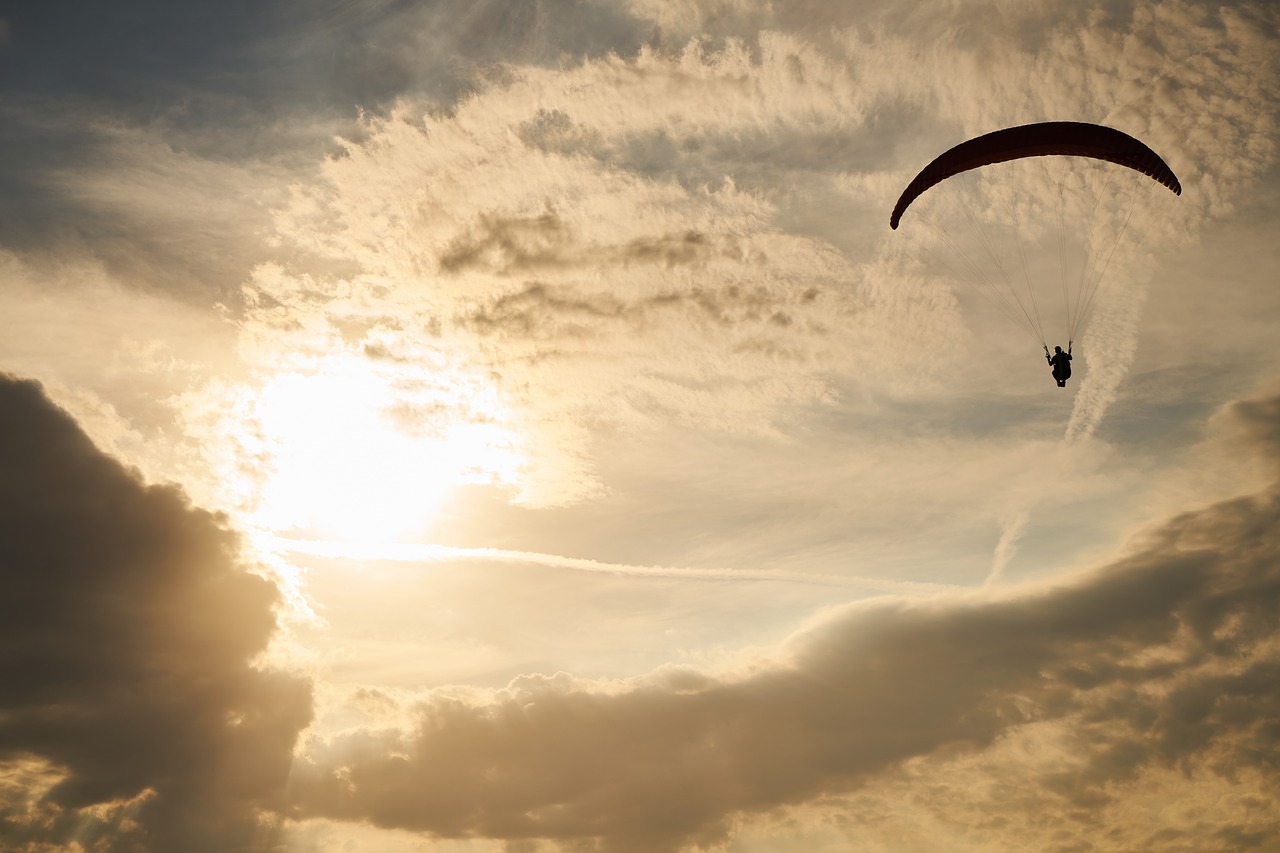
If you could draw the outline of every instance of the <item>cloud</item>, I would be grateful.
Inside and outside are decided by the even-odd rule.
[[[0,24],[0,69],[11,82],[0,102],[0,140],[8,154],[0,167],[0,246],[38,255],[103,257],[126,281],[178,290],[201,282],[226,300],[253,264],[263,261],[262,196],[295,180],[310,181],[316,153],[333,149],[333,137],[359,135],[358,114],[380,114],[404,95],[434,111],[449,111],[464,97],[502,77],[502,62],[537,65],[636,50],[651,27],[610,4],[577,1],[525,3],[487,2],[390,3],[379,0],[325,0],[281,3],[269,10],[251,3],[222,4],[199,0],[161,9],[133,0],[105,6],[70,0],[55,13],[38,5],[8,10]]]
[[[886,287],[880,266],[862,270],[833,248],[780,222],[775,185],[795,173],[810,181],[835,132],[859,112],[856,92],[839,66],[793,38],[765,33],[759,55],[739,41],[717,49],[694,42],[677,55],[645,50],[632,59],[609,56],[560,70],[523,66],[447,114],[422,116],[422,105],[407,101],[391,118],[375,119],[325,168],[324,181],[303,187],[275,221],[283,246],[315,261],[259,269],[250,288],[262,294],[245,316],[246,329],[272,326],[261,347],[297,351],[340,338],[336,328],[361,310],[377,327],[376,353],[397,356],[406,373],[446,357],[493,381],[527,434],[537,436],[526,495],[543,505],[598,494],[578,424],[647,428],[675,423],[696,428],[773,433],[794,406],[832,399],[832,373],[855,374],[860,385],[891,390],[935,383],[943,368],[925,347],[955,339],[954,305],[928,286]],[[738,185],[725,156],[743,136],[757,140],[748,153],[753,180],[764,177],[774,153],[786,152],[786,170],[745,188]],[[824,143],[810,147],[800,136],[817,133]],[[379,297],[357,307],[360,291]]]
[[[695,230],[644,238],[637,237],[617,246],[578,246],[569,227],[551,211],[536,217],[499,217],[483,214],[471,232],[460,235],[446,248],[439,260],[440,271],[452,275],[472,268],[500,275],[536,274],[540,271],[622,266],[633,264],[655,264],[668,268],[683,265],[701,265],[718,256],[744,260],[744,249],[725,239],[719,247],[706,235]]]
[[[891,198],[921,162],[964,136],[1005,124],[1064,117],[1111,122],[1146,139],[1174,163],[1187,188],[1168,213],[1133,225],[1077,364],[1075,410],[1065,431],[1073,440],[1091,437],[1117,399],[1137,353],[1147,279],[1159,270],[1155,256],[1192,238],[1207,217],[1222,215],[1270,162],[1273,108],[1246,115],[1248,100],[1274,105],[1275,76],[1264,23],[1242,6],[1208,16],[1174,2],[1129,4],[1126,12],[1088,17],[1065,7],[1026,10],[922,44],[914,20],[839,18],[825,36],[789,17],[735,39],[693,39],[554,68],[515,61],[445,115],[409,97],[387,116],[373,117],[275,217],[285,262],[256,270],[243,326],[254,364],[342,348],[377,356],[421,380],[445,360],[491,384],[512,415],[508,427],[532,438],[521,500],[534,506],[563,505],[606,494],[584,425],[641,432],[675,427],[782,436],[795,412],[838,411],[855,429],[886,399],[941,401],[957,371],[971,397],[977,376],[1007,396],[1026,385],[1009,382],[1016,331],[968,308],[967,294],[884,226]],[[1176,130],[1189,114],[1231,131],[1187,143]],[[726,3],[710,32],[726,33],[754,15]],[[1176,44],[1182,63],[1163,60],[1151,43]],[[1167,101],[1140,82],[1156,77],[1172,87]],[[956,367],[956,351],[981,370]],[[964,9],[937,16],[962,21]],[[1004,199],[1025,206],[1028,193]],[[1026,394],[1014,408],[1025,419]]]
[[[1208,215],[1220,215],[1270,160],[1274,109],[1250,111],[1249,103],[1275,104],[1276,77],[1263,15],[1238,6],[1210,14],[1175,2],[1129,4],[1126,13],[1083,15],[1066,7],[1022,11],[921,44],[916,17],[887,15],[875,25],[831,11],[802,22],[782,13],[773,23],[731,3],[715,6],[711,33],[750,32],[744,38],[694,39],[553,69],[518,61],[446,116],[406,98],[390,119],[371,123],[276,222],[285,242],[359,268],[384,287],[387,303],[417,301],[441,324],[506,333],[482,342],[471,355],[537,404],[539,419],[613,420],[625,411],[619,390],[650,382],[657,397],[635,408],[629,417],[695,419],[686,388],[706,381],[699,366],[714,363],[723,382],[700,409],[732,411],[721,423],[770,420],[795,403],[834,399],[834,376],[867,394],[934,394],[942,369],[923,353],[961,340],[956,304],[937,294],[943,280],[920,276],[882,225],[895,188],[944,143],[1003,125],[1049,118],[1107,120],[1146,139],[1175,162],[1187,191],[1168,219],[1134,242],[1151,249],[1184,237]],[[1111,298],[1111,322],[1098,322],[1086,385],[1071,433],[1088,436],[1100,421],[1134,357],[1138,316],[1147,261],[1136,255]],[[762,315],[792,326],[707,328],[699,311],[674,311],[657,327],[632,326],[618,339],[619,320],[640,316],[659,297],[683,307],[733,287],[774,303]],[[796,394],[745,393],[742,386],[779,371]],[[1179,129],[1188,121],[1231,128],[1229,132],[1186,140]],[[666,4],[639,4],[633,12],[658,19],[679,12]],[[791,295],[818,293],[807,311],[793,310]],[[1142,83],[1155,77],[1172,93],[1163,100]],[[297,281],[297,290],[315,293],[315,277]],[[1167,61],[1151,44],[1176,47]]]
[[[612,4],[575,0],[532,2],[444,2],[408,5],[380,0],[317,0],[283,3],[269,10],[241,1],[230,5],[200,0],[158,10],[139,0],[124,0],[109,9],[81,0],[69,0],[59,14],[37,6],[6,10],[2,58],[29,95],[99,101],[134,117],[168,109],[192,125],[213,118],[246,120],[248,110],[348,108],[355,103],[376,109],[408,90],[431,95],[447,109],[503,61],[548,65],[614,52],[634,53],[653,28]]]
[[[310,743],[292,789],[301,815],[370,822],[445,837],[540,839],[612,850],[656,850],[723,842],[740,822],[831,798],[872,796],[879,781],[912,792],[905,769],[926,766],[962,778],[981,763],[987,791],[1018,778],[1021,792],[1012,802],[974,800],[944,818],[961,832],[981,832],[987,848],[1009,846],[1047,810],[1076,812],[1075,824],[1055,826],[1059,846],[1074,840],[1117,851],[1134,838],[1218,851],[1280,838],[1280,820],[1237,812],[1196,822],[1117,814],[1116,803],[1156,785],[1174,802],[1195,803],[1202,783],[1238,799],[1272,800],[1280,786],[1280,740],[1272,722],[1280,712],[1279,635],[1274,617],[1280,594],[1280,483],[1262,492],[1183,513],[1149,530],[1116,559],[1093,571],[1046,586],[965,597],[861,602],[820,615],[773,657],[736,672],[710,673],[672,666],[625,682],[598,683],[563,675],[522,677],[498,692],[443,688],[422,702],[415,731],[361,729]],[[1225,415],[1274,471],[1280,462],[1280,396],[1236,404]],[[985,812],[1003,809],[1004,828],[985,823]],[[875,823],[864,822],[858,832],[875,838]],[[915,795],[929,789],[929,778],[918,778]]]
[[[1133,134],[1164,155],[1183,183],[1184,194],[1175,204],[1163,203],[1135,219],[1105,281],[1098,318],[1087,334],[1087,366],[1067,434],[1072,440],[1091,435],[1115,399],[1134,359],[1146,285],[1157,268],[1154,261],[1169,247],[1195,240],[1206,221],[1227,215],[1274,159],[1277,107],[1280,103],[1280,71],[1274,47],[1278,21],[1274,7],[1242,2],[1211,7],[1174,0],[1109,4],[1098,8],[1058,6],[1021,7],[976,26],[956,26],[930,42],[892,26],[873,29],[851,27],[847,32],[849,53],[863,70],[881,72],[876,99],[922,101],[943,130],[900,140],[895,152],[917,167],[958,140],[1002,127],[1034,121],[1069,119],[1105,123]],[[894,186],[902,187],[914,172],[907,166]]]
[[[0,378],[0,597],[0,768],[6,778],[46,780],[17,787],[41,793],[24,807],[6,806],[0,817],[1,834],[15,844],[79,842],[94,849],[225,850],[259,834],[258,812],[278,806],[295,738],[310,719],[310,684],[299,678],[252,665],[276,630],[277,588],[239,563],[237,539],[220,517],[192,507],[176,487],[144,486],[135,474],[99,452],[66,414],[49,403],[36,383]]]
[[[520,495],[542,507],[606,494],[602,448],[626,447],[615,467],[683,470],[659,543],[608,565],[719,565],[814,574],[829,554],[928,530],[936,553],[957,551],[945,530],[1007,521],[994,573],[1037,546],[1034,525],[1018,540],[1019,498],[1041,490],[1045,411],[1020,391],[997,399],[943,395],[964,343],[956,300],[894,245],[883,220],[896,188],[940,145],[1008,123],[1065,116],[1112,123],[1147,139],[1171,160],[1188,191],[1148,236],[1155,247],[1187,244],[1207,219],[1228,215],[1275,157],[1276,10],[1264,4],[1182,2],[854,4],[487,2],[367,2],[255,6],[182,3],[133,28],[132,3],[15,11],[3,60],[27,93],[0,105],[8,167],[0,167],[0,228],[27,251],[67,226],[124,281],[182,289],[190,271],[222,293],[255,261],[240,314],[241,356],[254,370],[320,370],[347,353],[440,404],[399,409],[432,424],[488,418],[530,439],[533,473]],[[928,603],[875,603],[831,613],[751,672],[661,671],[619,686],[531,676],[501,693],[437,692],[421,709],[422,732],[367,732],[315,743],[297,786],[299,813],[358,818],[430,833],[597,839],[615,847],[723,838],[740,816],[856,799],[871,825],[906,826],[865,781],[919,803],[933,774],[970,813],[932,813],[1006,841],[993,820],[1068,801],[1082,818],[1053,827],[1064,846],[1093,821],[1140,847],[1162,846],[1154,828],[1115,812],[1117,791],[1186,803],[1184,772],[1228,801],[1276,801],[1264,713],[1274,714],[1274,674],[1259,661],[1269,637],[1247,601],[1275,604],[1271,581],[1232,560],[1270,560],[1270,493],[1189,513],[1101,573],[1050,590]],[[174,840],[201,821],[232,839],[251,806],[278,806],[270,788],[307,707],[299,683],[247,666],[271,634],[271,592],[215,547],[180,578],[213,577],[210,595],[245,615],[238,647],[222,625],[167,620],[151,575],[163,566],[136,542],[222,541],[218,522],[120,474],[111,494],[170,507],[133,536],[85,525],[102,509],[58,502],[108,489],[72,462],[86,453],[38,456],[74,483],[43,505],[95,535],[39,539],[44,524],[13,524],[13,542],[86,549],[79,564],[109,568],[36,587],[67,606],[61,635],[12,648],[52,649],[103,623],[138,641],[90,644],[116,682],[147,687],[160,649],[186,649],[213,674],[204,714],[134,706],[80,672],[59,687],[58,704],[83,713],[14,735],[24,717],[0,700],[0,733],[35,745],[2,768],[23,796],[1,798],[11,827],[141,826]],[[1082,363],[1089,381],[1068,433],[1087,438],[1121,394],[1137,348],[1145,265],[1140,257]],[[710,443],[793,432],[815,447],[793,470],[778,471],[776,443],[714,458],[732,474],[707,474],[709,452],[645,459],[646,439],[703,431]],[[1268,837],[1268,820],[1214,812],[1205,824],[1170,822],[1188,847]],[[258,186],[281,187],[294,167],[303,175],[292,204],[278,210],[274,251],[256,245]],[[221,799],[200,787],[233,774],[214,757],[252,741],[269,768]],[[1058,507],[1133,475],[1094,462],[1054,478]],[[1272,447],[1273,404],[1261,400],[1228,414],[1250,447]],[[254,390],[214,379],[191,407],[239,418]],[[348,138],[317,179],[307,164],[338,125]],[[118,603],[93,583],[138,576],[138,595]],[[466,402],[472,387],[501,400],[492,410]],[[146,720],[158,737],[143,743],[127,721]],[[174,696],[206,689],[174,674]],[[370,108],[359,128],[332,117]],[[183,370],[173,388],[200,385]],[[176,767],[160,752],[195,757]]]

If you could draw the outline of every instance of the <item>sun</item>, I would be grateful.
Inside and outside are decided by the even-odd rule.
[[[384,544],[402,541],[428,526],[452,491],[462,484],[480,482],[515,485],[520,479],[523,462],[518,437],[492,389],[460,375],[416,376],[382,370],[360,358],[332,359],[311,370],[278,374],[264,380],[247,406],[242,444],[256,446],[256,465],[241,475],[249,479],[245,522],[251,529],[277,536],[316,538],[351,544]]]

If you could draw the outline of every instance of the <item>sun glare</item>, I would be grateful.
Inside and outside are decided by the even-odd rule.
[[[252,407],[263,459],[249,521],[253,528],[278,535],[302,535],[359,544],[396,542],[429,524],[452,489],[469,482],[516,483],[521,464],[516,433],[501,425],[483,391],[460,381],[423,383],[380,374],[358,361],[306,374],[280,374],[263,384]]]

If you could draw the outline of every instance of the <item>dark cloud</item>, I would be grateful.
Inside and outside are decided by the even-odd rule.
[[[635,329],[660,327],[664,318],[677,314],[700,328],[754,328],[765,335],[792,327],[802,316],[806,332],[823,331],[808,315],[821,294],[817,288],[806,288],[784,298],[763,286],[728,284],[718,287],[695,286],[628,300],[606,293],[587,292],[571,285],[552,285],[534,281],[512,293],[506,294],[462,320],[467,327],[481,334],[548,342],[597,338],[611,334],[620,326]],[[771,341],[756,337],[738,343],[743,347],[769,348]]]
[[[1170,770],[1183,774],[1187,799],[1206,775],[1240,784],[1242,792],[1264,799],[1280,788],[1280,671],[1273,654],[1280,632],[1280,487],[1180,515],[1150,532],[1126,556],[1086,576],[1046,589],[964,601],[862,603],[832,614],[794,639],[784,660],[730,680],[676,668],[612,689],[562,676],[521,678],[495,696],[444,692],[422,705],[414,734],[361,731],[313,745],[310,766],[295,775],[294,795],[304,814],[375,823],[450,837],[543,838],[613,850],[658,850],[722,840],[739,817],[856,790],[913,758],[985,753],[1026,726],[1054,723],[1069,733],[1077,758],[1068,768],[1032,772],[1033,785],[1004,807],[1003,823],[1032,822],[1038,812],[1067,806],[1096,849],[1108,849],[1104,808],[1147,771]],[[1280,839],[1280,821],[1273,816],[1243,825],[1159,826],[1167,842],[1221,850],[1238,849],[1244,833],[1258,843]],[[1237,404],[1229,413],[1252,448],[1273,463],[1280,459],[1280,397]]]
[[[310,687],[301,679],[251,666],[276,629],[274,584],[250,573],[238,562],[238,540],[220,517],[195,508],[174,487],[144,486],[137,475],[99,452],[68,415],[51,405],[36,384],[0,377],[0,736],[0,766],[47,767],[60,778],[31,811],[6,807],[0,816],[0,849],[24,849],[24,843],[68,844],[72,838],[95,850],[228,850],[262,835],[256,810],[275,808],[287,777],[294,739],[311,717]]]
[[[254,265],[268,261],[272,252],[260,240],[271,224],[257,180],[269,174],[283,182],[283,172],[265,168],[258,173],[187,158],[163,148],[169,167],[154,160],[144,167],[145,154],[131,156],[132,162],[110,162],[127,146],[97,138],[85,130],[28,132],[20,123],[6,125],[0,117],[0,145],[11,155],[0,167],[0,250],[11,249],[33,268],[56,270],[70,259],[92,259],[124,286],[159,291],[204,305],[217,301],[235,305],[241,298],[239,290]],[[50,151],[57,151],[58,163],[51,163]]]
[[[269,223],[260,205],[276,202],[223,186],[226,174],[212,178],[209,195],[228,209],[215,211],[194,204],[190,217],[170,210],[139,210],[79,194],[76,184],[107,175],[118,176],[121,195],[133,180],[181,196],[200,174],[167,174],[163,165],[122,152],[111,135],[129,128],[136,140],[152,140],[201,169],[245,169],[240,186],[265,194],[300,178],[311,180],[324,153],[337,153],[334,137],[361,138],[359,111],[386,113],[402,96],[444,112],[480,88],[501,80],[505,64],[549,65],[612,53],[633,54],[644,40],[647,28],[613,4],[574,0],[431,0],[290,0],[267,4],[243,0],[190,0],[186,2],[60,0],[56,3],[8,3],[0,16],[0,162],[0,246],[33,255],[89,254],[101,258],[122,282],[198,292],[198,298],[228,301],[254,265],[266,260],[260,237]]]
[[[225,120],[234,101],[257,108],[258,120],[301,108],[336,107],[347,112],[356,105],[379,109],[400,94],[438,92],[442,108],[450,106],[484,67],[503,62],[537,64],[638,50],[649,28],[612,4],[577,0],[429,0],[287,0],[269,5],[246,0],[191,0],[178,4],[131,0],[104,4],[83,0],[64,0],[55,4],[11,4],[4,9],[6,39],[0,42],[0,66],[8,80],[22,83],[8,94],[114,105],[112,109],[139,119],[166,113]]]
[[[703,271],[716,262],[742,271],[746,279],[766,258],[736,238],[690,230],[605,245],[586,243],[553,211],[534,217],[483,216],[448,245],[440,260],[441,271],[451,274],[474,270],[505,276],[572,274],[581,270],[622,269],[638,266],[656,267],[673,273],[670,286],[657,293],[626,298],[608,290],[601,291],[582,284],[533,280],[486,303],[459,319],[464,326],[483,335],[498,335],[535,341],[579,341],[611,334],[621,325],[633,330],[647,327],[658,328],[666,317],[678,314],[699,328],[755,327],[767,336],[802,322],[805,331],[822,331],[821,324],[811,315],[822,291],[817,288],[778,288],[744,280],[715,285],[692,284],[684,273]],[[780,345],[770,338],[739,342],[742,347],[758,347],[780,355]]]
[[[567,226],[551,212],[538,217],[519,217],[483,216],[468,233],[456,237],[446,249],[439,260],[441,271],[451,274],[477,268],[505,274],[522,271],[560,267],[568,264],[567,254],[573,250],[573,236]]]
[[[773,123],[722,130],[714,127],[699,128],[697,134],[681,134],[670,128],[647,129],[609,136],[557,109],[542,109],[515,129],[520,140],[530,148],[566,156],[586,156],[618,169],[646,177],[674,180],[690,191],[719,184],[729,174],[737,187],[773,191],[781,183],[792,185],[803,183],[804,195],[812,205],[836,197],[830,174],[873,170],[883,157],[891,139],[907,139],[921,134],[933,119],[897,105],[886,104],[867,117],[856,117],[858,127]]]
[[[702,265],[715,258],[746,261],[750,253],[740,241],[724,236],[711,236],[695,230],[634,239],[615,245],[593,245],[584,243],[568,224],[552,211],[534,217],[482,216],[463,233],[453,239],[439,260],[441,271],[451,274],[473,270],[505,275],[534,274],[547,271],[638,265],[655,265],[667,268]]]

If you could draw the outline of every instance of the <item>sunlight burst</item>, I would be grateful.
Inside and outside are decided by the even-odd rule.
[[[429,524],[451,490],[464,483],[487,482],[510,486],[520,478],[521,460],[516,433],[501,425],[496,400],[482,389],[458,380],[426,382],[381,374],[360,360],[349,360],[313,373],[278,374],[262,386],[251,409],[264,461],[248,521],[253,528],[284,534],[295,532],[352,543],[391,543]]]

